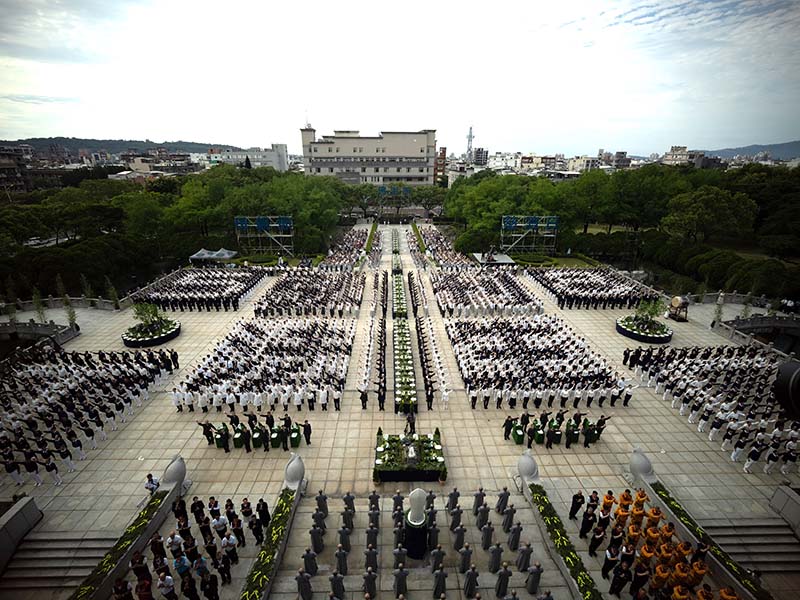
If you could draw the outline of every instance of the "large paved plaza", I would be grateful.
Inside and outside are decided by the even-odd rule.
[[[236,448],[229,455],[207,444],[196,422],[201,414],[176,413],[167,394],[237,321],[254,316],[252,304],[275,280],[266,277],[236,312],[178,312],[183,333],[167,345],[180,355],[180,369],[151,389],[150,398],[134,417],[79,463],[76,473],[63,473],[65,485],[23,486],[45,514],[36,532],[98,531],[117,534],[126,527],[143,498],[146,473],[160,474],[175,455],[184,456],[192,484],[189,496],[231,498],[237,506],[245,496],[255,503],[261,496],[273,504],[281,489],[288,453],[278,450],[248,454]],[[659,477],[697,520],[771,517],[768,500],[777,485],[786,478],[779,474],[743,473],[741,463],[732,463],[716,442],[710,442],[648,387],[636,388],[630,407],[591,407],[590,418],[596,419],[602,412],[612,417],[600,442],[590,447],[534,446],[534,453],[552,501],[572,534],[576,525],[566,520],[570,499],[577,489],[619,492],[629,486],[624,477],[632,448],[641,447],[650,458]],[[371,490],[376,430],[401,434],[405,422],[392,411],[392,318],[387,318],[388,410],[380,412],[373,392],[366,411],[358,401],[356,364],[369,328],[368,304],[373,292],[372,272],[366,267],[367,274],[364,301],[358,316],[352,358],[340,412],[303,409],[296,417],[309,420],[313,428],[312,444],[297,449],[305,463],[309,494],[301,503],[272,597],[288,600],[297,596],[293,577],[308,541],[316,491],[322,489],[328,494],[335,524],[338,528],[342,494],[350,491],[357,496],[357,508],[364,508]],[[471,409],[427,274],[418,272],[430,304],[430,318],[450,381],[456,385],[446,408],[437,400],[432,412],[425,409],[419,356],[415,356],[420,407],[416,428],[422,434],[440,428],[448,472],[447,484],[423,484],[438,493],[437,508],[443,508],[448,490],[458,487],[467,506],[475,489],[483,485],[492,503],[503,486],[510,488],[524,530],[521,539],[533,542],[534,556],[546,568],[541,587],[553,590],[555,599],[567,600],[569,591],[546,550],[531,509],[512,481],[523,446],[503,440],[502,424],[507,415],[518,416],[521,410]],[[623,350],[636,344],[614,332],[614,320],[630,310],[560,310],[531,279],[522,279],[544,302],[545,313],[559,315],[596,351],[627,376],[633,376],[622,364]],[[82,334],[65,346],[68,350],[124,350],[119,334],[133,323],[131,311],[111,312],[80,308],[77,315]],[[391,496],[397,488],[405,495],[418,485],[387,483],[377,488],[383,498],[380,548],[379,597],[391,598]],[[729,342],[710,330],[711,306],[691,307],[689,323],[674,323],[673,345],[717,345]],[[351,573],[347,581],[348,598],[364,598],[360,588],[363,560],[365,517],[361,509],[357,514]],[[441,543],[447,549],[448,599],[461,598],[462,578],[456,571],[457,555],[450,542],[444,512],[440,511]],[[400,254],[405,272],[415,269],[406,240],[407,226],[383,226],[382,269],[391,270],[391,229],[400,229]],[[409,579],[411,598],[429,598],[433,585],[429,569],[417,562]],[[320,559],[320,573],[314,580],[315,598],[327,598],[327,578],[333,563],[330,532]],[[778,598],[798,598],[800,585],[797,577],[769,578]],[[486,569],[486,552],[477,551],[482,597],[493,597],[494,578]],[[244,560],[233,571],[234,585],[224,589],[223,598],[236,598],[250,561]],[[603,592],[609,588],[599,573],[601,563],[587,555],[585,544],[576,546]],[[471,512],[466,511],[467,541],[477,545],[479,538]],[[515,572],[511,585],[525,598],[524,578]],[[6,477],[0,490],[3,497],[20,490]],[[47,318],[63,321],[63,311],[52,310]],[[787,478],[797,487],[800,481],[796,471]],[[732,317],[737,307],[725,306]],[[242,556],[253,557],[252,546]],[[514,552],[503,558],[513,562]],[[212,413],[212,421],[223,422]]]

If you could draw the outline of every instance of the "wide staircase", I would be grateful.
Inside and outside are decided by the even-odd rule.
[[[699,523],[711,537],[718,544],[737,562],[746,568],[758,570],[765,574],[773,573],[790,574],[800,573],[800,542],[786,522],[779,518],[737,518],[733,521],[725,518],[716,518],[699,521]]]
[[[105,554],[118,540],[118,532],[92,531],[84,533],[60,532],[31,532],[21,542],[0,579],[0,597],[9,598],[18,596],[33,597],[31,593],[43,598],[54,598],[69,595],[99,563]]]

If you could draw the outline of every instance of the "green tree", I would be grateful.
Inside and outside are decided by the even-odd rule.
[[[65,312],[69,326],[72,328],[75,328],[77,321],[76,311],[72,305],[66,302],[64,305]]]
[[[252,165],[248,155],[247,155],[244,163],[243,168],[248,170],[252,169]]]
[[[81,288],[83,296],[87,298],[94,298],[94,291],[92,286],[85,274],[81,273],[80,276]]]
[[[38,288],[34,287],[32,293],[32,300],[33,308],[39,322],[44,323],[46,322],[45,306],[44,305],[41,294]]]
[[[695,242],[721,236],[731,237],[751,233],[757,206],[753,201],[744,194],[731,192],[710,186],[704,186],[694,191],[678,195],[668,202],[669,213],[661,220],[661,225],[668,233],[688,239]]]
[[[55,279],[55,288],[56,292],[59,297],[67,297],[67,291],[60,273],[57,273]]]
[[[105,278],[105,282],[107,299],[111,301],[115,309],[120,309],[119,300],[117,291],[115,287],[107,275]]]

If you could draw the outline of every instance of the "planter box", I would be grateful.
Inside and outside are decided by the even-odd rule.
[[[670,329],[666,335],[649,335],[637,332],[622,326],[618,320],[616,326],[616,331],[622,335],[631,339],[641,342],[646,343],[661,344],[670,342],[673,336],[673,332]]]
[[[396,481],[410,482],[419,481],[431,482],[439,480],[440,470],[429,470],[407,469],[401,470],[376,470],[379,482]]]
[[[149,338],[140,338],[142,339],[127,337],[125,334],[121,335],[123,343],[126,347],[137,348],[156,346],[165,343],[174,339],[181,333],[181,326],[180,322],[177,322],[177,328],[169,331],[162,335]]]
[[[517,445],[521,445],[524,440],[524,434],[522,429],[515,426],[512,430],[512,437],[514,441]]]

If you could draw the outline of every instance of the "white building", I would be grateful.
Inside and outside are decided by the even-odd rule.
[[[287,144],[272,144],[270,149],[257,147],[244,150],[214,149],[209,150],[207,157],[207,161],[210,165],[223,164],[243,165],[248,158],[253,168],[260,167],[271,167],[278,171],[287,171],[289,166]]]
[[[567,163],[567,170],[572,171],[583,172],[599,168],[600,164],[600,159],[596,157],[585,156],[577,156],[568,160]]]
[[[358,131],[346,130],[336,130],[333,135],[327,135],[317,139],[315,129],[309,125],[301,130],[304,170],[306,176],[334,176],[347,183],[368,183],[376,185],[392,184],[419,185],[434,185],[436,150],[435,130],[428,129],[415,132],[382,132],[377,136],[360,136]]]
[[[516,170],[520,169],[522,154],[520,153],[496,152],[495,154],[488,156],[487,165],[490,169],[496,170],[511,169]]]
[[[689,153],[686,146],[672,146],[669,152],[665,153],[661,160],[662,164],[675,166],[679,165],[688,164],[690,160]]]

